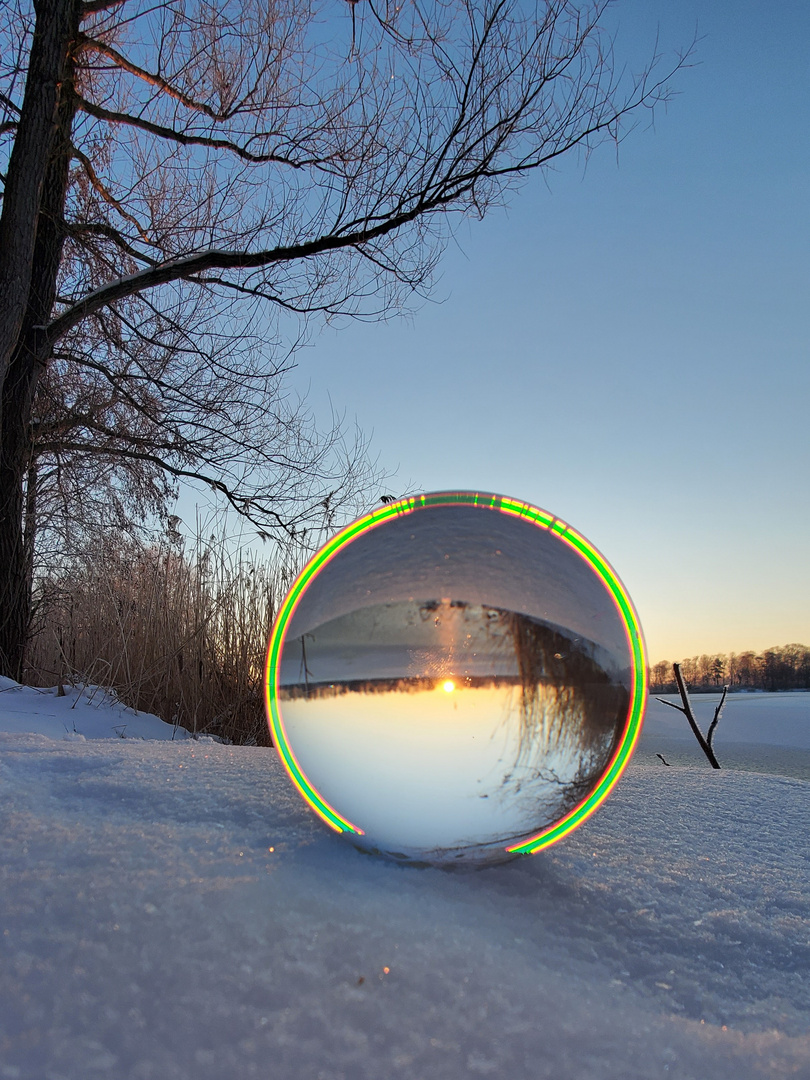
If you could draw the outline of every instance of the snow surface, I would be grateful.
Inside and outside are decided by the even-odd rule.
[[[272,750],[196,742],[118,738],[108,720],[107,738],[92,737],[100,728],[41,730],[47,716],[64,718],[65,700],[15,689],[0,693],[0,1078],[27,1080],[239,1080],[254,1077],[300,1080],[454,1080],[487,1077],[521,1080],[739,1080],[810,1076],[810,767],[810,694],[732,696],[718,730],[715,746],[724,770],[711,770],[677,712],[653,701],[641,745],[623,779],[602,808],[566,840],[536,856],[472,873],[406,868],[363,855],[319,824],[292,790]],[[705,728],[712,699],[694,697]]]
[[[0,675],[0,730],[7,732],[38,733],[53,739],[75,740],[111,738],[178,740],[192,738],[184,728],[166,724],[154,715],[136,712],[120,703],[112,692],[96,686],[77,687],[65,686],[61,697],[56,688],[40,689],[22,686]]]

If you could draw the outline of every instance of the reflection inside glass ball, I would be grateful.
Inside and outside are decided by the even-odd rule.
[[[637,729],[640,713],[638,672],[622,612],[600,572],[557,532],[524,517],[507,514],[487,504],[442,503],[439,495],[437,503],[394,515],[352,537],[301,586],[284,626],[270,692],[273,733],[292,776],[310,802],[333,809],[354,844],[401,860],[478,865],[510,858],[514,849],[575,814],[597,790]]]

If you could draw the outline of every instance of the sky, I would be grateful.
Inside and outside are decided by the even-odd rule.
[[[810,123],[806,84],[810,7],[800,2],[619,0],[610,12],[618,57],[636,68],[658,41],[667,61],[699,35],[690,67],[676,74],[672,102],[640,121],[618,149],[604,144],[585,164],[572,158],[545,176],[536,175],[483,221],[462,221],[442,259],[433,292],[405,317],[382,323],[345,322],[322,330],[300,354],[293,380],[326,423],[330,403],[368,434],[381,466],[393,472],[386,493],[458,489],[493,491],[548,509],[586,535],[612,563],[636,604],[652,661],[810,641],[810,510],[807,485],[810,406],[807,189]]]

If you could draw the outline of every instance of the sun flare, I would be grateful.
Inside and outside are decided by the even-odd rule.
[[[443,683],[443,690],[448,693],[453,692],[455,688],[455,684],[452,680],[448,680]]]

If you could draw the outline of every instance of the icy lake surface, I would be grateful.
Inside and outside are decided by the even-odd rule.
[[[810,694],[732,695],[714,741],[723,770],[711,770],[679,714],[653,701],[639,750],[615,792],[581,829],[544,853],[502,866],[465,874],[406,868],[362,854],[323,828],[291,789],[272,750],[172,739],[173,730],[154,718],[132,716],[108,699],[58,698],[0,683],[0,1080],[219,1080],[255,1077],[297,1080],[451,1080],[479,1076],[523,1080],[739,1080],[810,1076]],[[695,708],[706,729],[714,699],[695,695]]]

